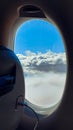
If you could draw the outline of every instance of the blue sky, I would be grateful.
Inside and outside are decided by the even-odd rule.
[[[16,33],[15,40],[15,45],[14,49],[15,53],[18,53],[25,54],[26,49],[27,50],[30,50],[32,52],[36,52],[34,53],[40,52],[44,53],[49,50],[51,50],[53,52],[60,53],[58,52],[63,52],[65,51],[64,47],[64,43],[61,35],[58,29],[57,28],[57,27],[50,23],[46,21],[37,19],[32,19],[34,20],[30,20],[23,23],[18,29]]]

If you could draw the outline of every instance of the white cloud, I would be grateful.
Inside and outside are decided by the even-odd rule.
[[[34,76],[30,77],[26,77],[25,79],[26,93],[25,95],[28,100],[34,104],[39,106],[43,106],[47,107],[52,106],[52,105],[57,103],[61,98],[64,90],[65,84],[66,75],[62,73],[63,74],[57,74],[49,72],[51,73],[47,74],[39,75],[32,77]]]
[[[57,103],[61,98],[64,90],[66,78],[66,67],[67,69],[66,62],[66,54],[64,53],[54,53],[50,51],[46,52],[47,53],[42,53],[40,52],[36,54],[29,51],[26,51],[25,54],[27,55],[17,54],[17,55],[21,62],[23,69],[23,70],[25,74],[25,85],[26,93],[25,95],[28,100],[34,104],[41,106],[46,106],[44,107],[51,106],[53,104]]]
[[[54,53],[50,51],[49,51],[45,53],[36,53],[38,54],[34,53],[30,52],[31,51],[26,51],[26,55],[25,56],[21,54],[17,54],[17,55],[20,60],[23,67],[23,69],[26,75],[26,73],[35,74],[33,73],[48,72],[50,71],[55,72],[66,72],[66,57],[65,53]]]

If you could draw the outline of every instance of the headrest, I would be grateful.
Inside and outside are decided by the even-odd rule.
[[[12,90],[13,90],[15,82],[16,74],[16,66],[15,61],[17,57],[16,56],[13,51],[12,51],[1,45],[0,46],[0,96],[2,96],[11,91]]]
[[[25,96],[24,95],[24,86],[25,88],[24,80],[24,76],[21,64],[20,63],[20,62],[17,57],[12,50],[10,50],[5,47],[0,45],[0,130],[15,130],[17,127],[21,119],[22,115],[21,113],[23,112],[23,108],[18,107],[18,111],[17,112],[15,108],[16,104],[16,99],[21,95]],[[23,96],[23,100],[24,102],[24,98]]]

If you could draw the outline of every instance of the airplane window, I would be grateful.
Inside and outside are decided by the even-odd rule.
[[[49,114],[49,110],[55,106],[55,109],[59,103],[60,102],[64,91],[66,79],[67,70],[66,53],[63,39],[59,30],[55,25],[45,20],[41,19],[32,19],[23,23],[17,30],[15,37],[15,43],[14,50],[20,61],[22,65],[24,73],[25,81],[25,97],[28,103],[39,113],[46,113],[47,110]]]

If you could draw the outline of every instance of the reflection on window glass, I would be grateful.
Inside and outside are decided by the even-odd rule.
[[[66,56],[63,39],[62,38],[60,33],[56,26],[51,23],[47,22],[48,21],[37,19],[33,19],[35,20],[30,20],[23,23],[18,29],[16,33],[15,40],[15,46],[14,50],[21,62],[23,68],[25,79],[25,98],[30,102],[35,105],[42,107],[46,107],[44,108],[50,107],[58,103],[60,100],[64,91],[66,76],[67,65],[66,60]]]

